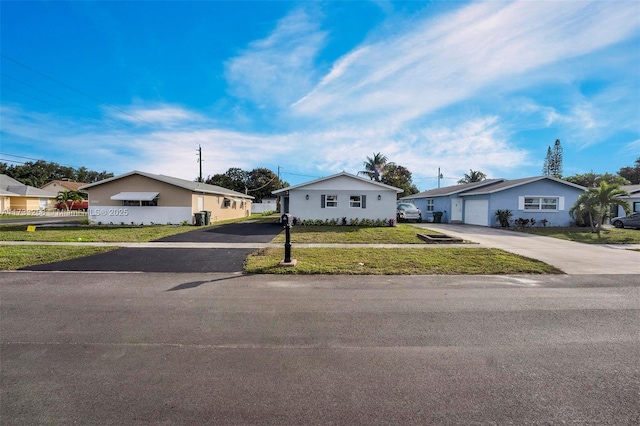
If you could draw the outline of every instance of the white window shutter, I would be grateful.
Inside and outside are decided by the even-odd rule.
[[[564,211],[565,207],[565,197],[559,197],[558,204],[558,210],[560,211]]]
[[[519,196],[518,203],[518,210],[524,210],[524,201],[525,197],[523,196]]]

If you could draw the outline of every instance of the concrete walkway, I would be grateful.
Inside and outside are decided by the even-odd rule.
[[[417,224],[416,226],[430,229],[477,243],[483,246],[497,248],[527,257],[539,260],[556,267],[568,274],[640,274],[640,252],[629,250],[619,249],[620,247],[629,249],[639,247],[635,245],[624,245],[616,246],[587,244],[563,240],[555,238],[485,227],[468,225],[437,224],[429,223],[427,224]]]

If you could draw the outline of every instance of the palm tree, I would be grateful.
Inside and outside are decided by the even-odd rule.
[[[582,194],[578,198],[576,202],[569,212],[574,218],[581,217],[588,214],[592,231],[597,233],[599,237],[604,222],[610,210],[611,206],[621,206],[627,213],[631,210],[628,202],[620,197],[629,195],[629,193],[621,189],[618,184],[609,184],[605,181],[601,181],[599,186],[595,188],[589,188]]]
[[[475,182],[479,182],[487,179],[486,174],[480,171],[475,171],[471,169],[470,170],[469,174],[465,173],[463,178],[458,181],[458,184],[462,184]]]
[[[358,175],[363,175],[367,176],[372,180],[380,182],[385,167],[388,163],[387,157],[380,153],[374,153],[372,157],[367,157],[367,161],[363,163],[365,170],[358,172]]]
[[[68,190],[64,190],[57,193],[56,201],[65,205],[67,211],[69,211],[73,206],[75,202],[82,201],[84,193],[78,191]],[[70,205],[67,203],[71,201]]]

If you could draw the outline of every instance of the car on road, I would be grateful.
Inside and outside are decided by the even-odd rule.
[[[414,220],[418,222],[422,222],[422,215],[419,209],[414,205],[410,203],[398,203],[397,206],[397,218],[398,222],[403,221]]]
[[[633,228],[640,229],[640,212],[633,212],[630,216],[622,217],[617,217],[612,219],[611,222],[616,228],[620,228],[629,227]]]

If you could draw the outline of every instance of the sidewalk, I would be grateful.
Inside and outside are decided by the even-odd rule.
[[[563,240],[555,238],[535,235],[486,227],[467,225],[437,224],[429,223],[416,225],[422,228],[427,228],[477,243],[483,246],[497,248],[527,257],[539,260],[556,267],[568,274],[640,274],[640,253],[628,249],[637,248],[637,245],[622,245],[614,248],[610,245],[593,245]]]

